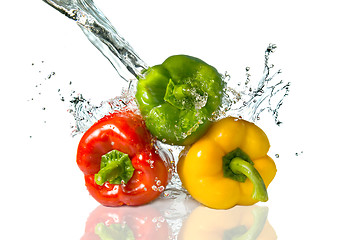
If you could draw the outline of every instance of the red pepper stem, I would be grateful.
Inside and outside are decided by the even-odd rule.
[[[262,178],[258,171],[257,171],[253,165],[239,157],[236,157],[231,160],[230,165],[229,165],[231,170],[236,174],[240,174],[241,173],[248,177],[251,182],[252,182],[254,187],[253,189],[252,198],[259,201],[265,202],[268,200],[268,196],[267,192],[266,187]]]
[[[117,150],[113,150],[102,156],[101,164],[101,168],[99,172],[95,176],[95,182],[99,185],[103,185],[107,180],[111,184],[126,184],[130,179],[134,173],[134,169],[131,161],[127,154],[125,154]]]
[[[104,168],[103,168],[96,174],[95,179],[96,183],[99,185],[103,185],[106,181],[110,181],[115,179],[120,176],[123,172],[124,170],[119,163],[115,162],[111,162]]]

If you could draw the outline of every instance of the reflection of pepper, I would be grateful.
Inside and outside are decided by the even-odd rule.
[[[86,185],[89,192],[100,203],[107,206],[134,205],[140,205],[149,202],[159,196],[166,186],[169,178],[167,163],[163,161],[156,151],[152,143],[151,135],[147,130],[141,117],[130,111],[124,111],[112,114],[103,118],[93,125],[83,136],[79,143],[77,155],[77,163],[80,169],[84,172]]]
[[[184,186],[195,199],[205,205],[212,208],[224,209],[232,207],[237,204],[242,205],[250,205],[260,201],[267,201],[268,198],[266,188],[273,179],[276,173],[276,169],[274,161],[267,154],[270,146],[266,135],[261,129],[252,123],[234,118],[228,117],[213,124],[206,134],[198,141],[190,147],[187,147],[181,154],[178,164],[178,173]]]
[[[223,92],[224,82],[216,69],[197,58],[184,55],[177,55],[167,58],[161,65],[157,65],[146,70],[144,78],[138,81],[136,97],[142,114],[151,133],[160,139],[168,143],[180,145],[186,145],[192,143],[196,140],[205,132],[209,125],[209,119],[218,108],[221,103]]]
[[[169,239],[170,231],[167,223],[160,212],[149,204],[148,205],[140,206],[135,208],[131,207],[111,208],[99,206],[91,213],[87,220],[86,224],[85,233],[81,240],[112,240],[123,239],[130,240],[134,239],[138,240],[155,239],[162,240]]]
[[[237,206],[225,211],[220,211],[202,206],[200,206],[195,209],[184,223],[180,232],[178,239],[181,240],[192,239],[203,240],[201,239],[210,240],[225,239],[248,240],[273,240],[278,239],[273,228],[269,223],[267,219],[268,211],[268,207],[252,206]]]

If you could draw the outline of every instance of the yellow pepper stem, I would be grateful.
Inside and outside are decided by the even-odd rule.
[[[252,199],[260,201],[265,202],[268,200],[268,196],[267,192],[266,187],[262,178],[258,171],[257,171],[253,165],[239,157],[234,157],[231,161],[229,166],[233,173],[238,174],[242,173],[243,174],[248,177],[251,182],[252,182],[254,187],[252,195]]]

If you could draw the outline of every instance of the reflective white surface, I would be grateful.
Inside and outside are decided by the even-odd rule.
[[[270,155],[275,159],[278,170],[277,176],[269,187],[269,201],[253,207],[238,207],[225,211],[217,211],[205,208],[192,201],[157,201],[139,208],[106,209],[127,218],[134,226],[146,213],[151,221],[139,221],[143,224],[147,223],[150,234],[177,235],[178,239],[201,239],[193,236],[207,236],[216,237],[230,230],[252,229],[256,209],[268,211],[263,230],[259,239],[306,239],[355,239],[357,235],[358,213],[358,162],[357,149],[359,132],[357,111],[359,38],[357,32],[358,17],[354,1],[301,1],[297,3],[285,1],[255,1],[239,4],[235,1],[120,1],[108,0],[97,3],[121,35],[125,37],[148,64],[153,65],[161,62],[170,55],[182,53],[199,57],[214,65],[222,72],[228,71],[232,78],[245,79],[245,67],[250,66],[253,77],[261,76],[264,50],[270,42],[277,44],[278,48],[271,61],[282,70],[283,80],[292,82],[291,91],[280,112],[281,127],[275,126],[267,115],[258,123],[266,132],[271,143]],[[0,89],[2,138],[1,151],[1,233],[8,239],[81,239],[86,233],[87,220],[99,205],[87,194],[82,175],[75,162],[76,149],[80,136],[71,137],[72,116],[67,111],[70,92],[81,93],[96,102],[116,96],[123,83],[107,60],[91,45],[77,26],[41,1],[7,1],[0,16],[2,24],[0,70],[2,85]],[[173,231],[170,213],[176,215],[182,226]],[[137,213],[142,215],[136,220],[132,219]]]
[[[82,239],[99,239],[99,237],[110,236],[114,239],[121,239],[125,236],[130,236],[136,239],[216,239],[277,239],[275,231],[267,219],[268,213],[268,208],[263,206],[237,206],[228,210],[215,210],[202,206],[192,199],[158,199],[151,204],[138,207],[131,207],[111,208],[99,206],[90,214],[87,220],[85,228],[85,232]]]

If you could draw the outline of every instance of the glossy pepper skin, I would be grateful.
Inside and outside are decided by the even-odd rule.
[[[159,196],[166,186],[169,179],[169,164],[164,157],[162,159],[153,144],[151,135],[146,128],[143,119],[138,115],[130,111],[123,111],[114,113],[103,118],[86,131],[79,143],[77,153],[77,163],[82,172],[84,173],[86,186],[90,194],[100,203],[105,206],[140,205],[150,202]]]
[[[276,167],[274,161],[267,155],[270,145],[266,134],[258,127],[252,123],[232,117],[228,117],[214,123],[205,135],[190,147],[186,147],[181,154],[177,167],[179,176],[184,186],[193,197],[195,199],[201,203],[211,208],[222,209],[227,209],[237,205],[252,205],[259,201],[267,201],[268,198],[266,189],[276,174]]]
[[[160,140],[170,144],[181,145],[187,145],[192,143],[198,139],[209,127],[209,119],[212,115],[219,107],[221,103],[223,94],[224,82],[221,76],[214,67],[197,58],[185,55],[176,55],[168,58],[160,65],[153,66],[144,72],[144,77],[139,79],[137,87],[136,98],[142,115],[150,132]]]

